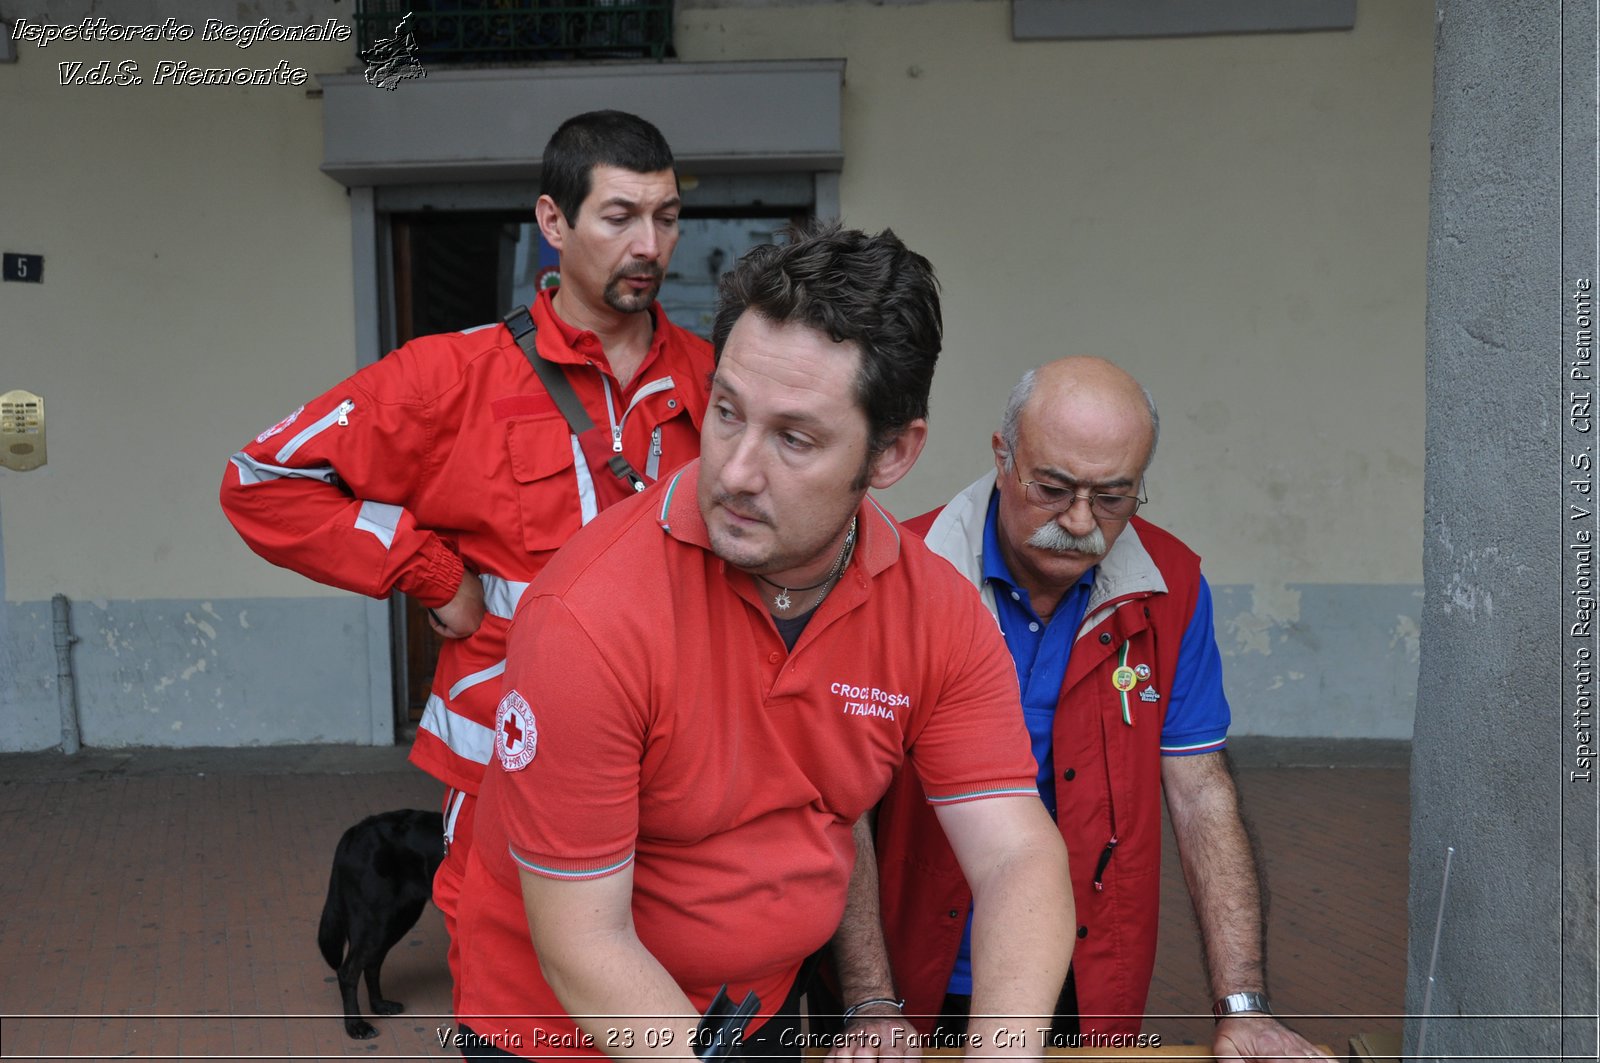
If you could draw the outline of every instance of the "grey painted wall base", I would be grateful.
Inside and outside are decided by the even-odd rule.
[[[83,745],[96,748],[238,746],[308,743],[388,744],[393,741],[385,603],[355,598],[73,602],[74,658]],[[1236,735],[1305,738],[1410,739],[1416,677],[1416,623],[1420,592],[1416,587],[1293,585],[1268,591],[1243,587],[1214,587],[1217,629]],[[8,603],[0,617],[0,660],[7,680],[0,687],[0,752],[54,749],[60,739],[50,602]]]
[[[103,749],[131,746],[211,747],[304,743],[391,744],[394,738],[386,683],[380,691],[369,667],[370,604],[361,598],[73,602],[74,660],[82,743]],[[0,752],[56,748],[61,738],[50,602],[5,603],[0,646]],[[379,714],[373,708],[375,694],[383,705]]]
[[[1224,682],[1233,715],[1232,735],[1410,740],[1415,708],[1422,589],[1418,586],[1292,584],[1268,588],[1213,586],[1216,631],[1223,660]]]

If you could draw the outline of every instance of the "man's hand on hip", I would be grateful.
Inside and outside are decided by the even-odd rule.
[[[468,637],[478,629],[486,612],[483,586],[479,577],[469,570],[464,572],[462,581],[451,601],[442,606],[428,610],[429,623],[433,630],[443,638],[458,639]]]

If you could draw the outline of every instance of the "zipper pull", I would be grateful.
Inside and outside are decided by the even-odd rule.
[[[652,432],[651,443],[651,453],[659,458],[663,453],[661,442],[661,430],[660,426],[656,426]]]
[[[614,453],[621,453],[623,450],[622,437],[622,429],[620,425],[613,425],[611,430],[612,432],[612,449]]]
[[[340,404],[338,411],[337,424],[340,426],[349,426],[349,421],[348,414],[354,409],[354,405],[353,401],[347,399]]]
[[[1103,892],[1103,875],[1111,859],[1114,850],[1118,844],[1119,840],[1115,835],[1108,841],[1097,862],[1093,880],[1093,887],[1096,892]]]

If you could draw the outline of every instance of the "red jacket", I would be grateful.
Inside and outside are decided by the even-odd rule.
[[[1181,643],[1196,601],[1200,581],[1199,558],[1173,536],[1136,517],[1101,563],[1084,621],[1075,641],[1055,718],[1053,743],[1058,822],[1068,849],[1078,927],[1072,964],[1082,1032],[1138,1033],[1153,969],[1160,893],[1161,815],[1160,736]],[[973,898],[915,773],[901,773],[878,809],[877,836],[883,921],[896,983],[919,1030],[930,1032],[945,994]],[[927,531],[927,544],[980,587],[992,612],[993,590],[981,584],[983,527],[994,479],[992,472],[944,507]],[[1150,675],[1138,681],[1138,691],[1152,685],[1161,697],[1152,703],[1130,693],[1125,723],[1123,696],[1112,684],[1112,673],[1124,659],[1129,666],[1149,665]],[[922,517],[907,526],[926,526]]]
[[[652,346],[628,388],[619,388],[597,338],[557,319],[548,290],[532,306],[539,355],[563,366],[596,426],[581,442],[573,435],[520,349],[502,324],[419,338],[352,376],[259,436],[231,459],[221,488],[222,509],[253,551],[270,561],[327,584],[378,598],[400,589],[432,608],[451,601],[467,567],[483,578],[488,614],[474,636],[444,642],[411,760],[448,785],[474,794],[492,749],[494,716],[505,658],[505,632],[520,594],[562,544],[600,509],[630,493],[605,465],[615,436],[632,466],[653,480],[696,456],[712,361],[709,343],[669,323],[657,305]]]

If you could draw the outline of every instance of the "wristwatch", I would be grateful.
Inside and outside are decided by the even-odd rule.
[[[1242,1013],[1258,1013],[1271,1014],[1269,1002],[1265,993],[1252,991],[1228,994],[1216,1001],[1211,1008],[1215,1022],[1225,1017]]]

